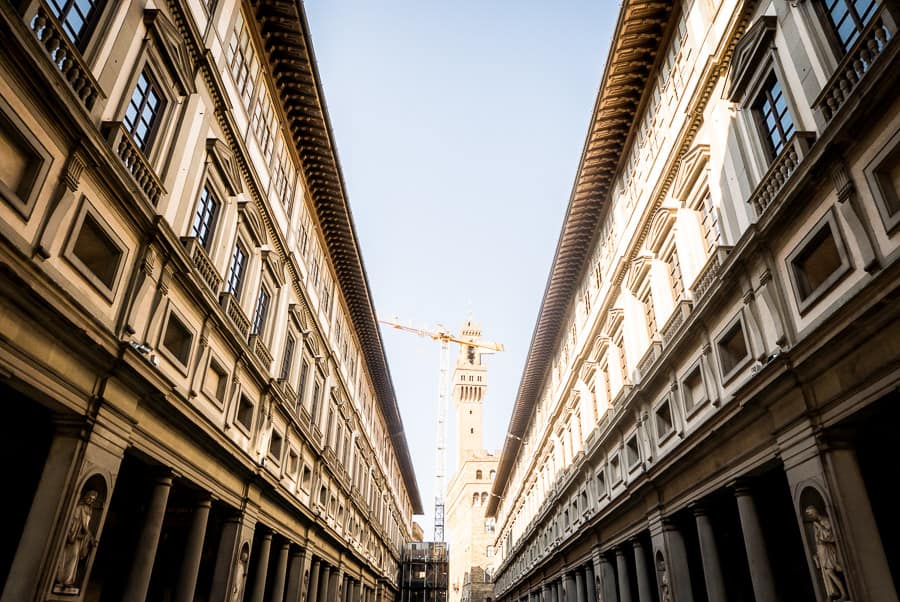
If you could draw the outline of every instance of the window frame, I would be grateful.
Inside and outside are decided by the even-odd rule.
[[[135,74],[126,90],[130,90],[130,94],[123,96],[122,124],[134,144],[147,160],[152,163],[154,151],[158,150],[157,139],[172,99],[165,93],[165,88],[161,83],[161,79],[149,60],[145,60]],[[156,92],[159,99],[159,105],[154,114],[154,118],[148,128],[145,139],[140,144],[134,136],[135,131],[127,125],[127,113],[138,89],[138,84],[142,76],[146,78],[149,88]],[[138,117],[143,114],[139,110]],[[143,100],[140,108],[144,107]]]
[[[657,446],[660,447],[673,437],[678,430],[675,410],[673,400],[671,395],[666,395],[653,405],[652,410],[653,432],[655,436]],[[662,434],[659,429],[659,419],[658,417],[660,410],[667,405],[671,423],[669,430]]]
[[[723,385],[728,383],[751,363],[753,362],[753,351],[750,340],[748,330],[745,323],[742,311],[739,310],[738,314],[728,321],[715,337],[713,346],[715,350],[716,359],[721,377]],[[736,327],[739,328],[744,342],[745,355],[737,361],[730,369],[726,371],[723,361],[722,351],[722,344],[726,336],[730,335]],[[707,396],[709,396],[708,389]]]
[[[4,182],[0,181],[0,197],[25,220],[29,220],[46,181],[49,169],[53,161],[51,154],[39,139],[18,115],[5,99],[0,98],[0,126],[10,138],[17,138],[19,143],[27,148],[36,164],[28,166],[29,172],[27,176],[30,181],[27,193],[21,197],[19,191],[9,188]]]
[[[790,141],[798,130],[797,125],[786,90],[783,80],[774,69],[770,69],[760,81],[755,90],[749,105],[757,130],[757,134],[765,147],[770,166],[788,147]],[[781,146],[777,148],[766,123],[764,111],[760,106],[771,105],[772,113],[775,118],[775,127],[780,139]],[[771,92],[776,85],[780,91],[780,97],[784,100],[785,109],[784,113],[790,121],[790,132],[784,129],[781,117],[777,112],[777,102]]]
[[[159,333],[156,347],[183,375],[187,376],[195,350],[195,342],[197,339],[197,332],[195,328],[192,328],[190,322],[185,317],[180,310],[176,309],[172,303],[169,303],[165,313]],[[175,352],[167,347],[165,343],[165,336],[173,316],[184,328],[190,332],[191,338],[187,354],[187,358],[184,362],[177,356]]]
[[[225,366],[225,364],[214,352],[208,353],[204,368],[201,386],[201,390],[206,396],[210,400],[219,408],[223,408],[227,401],[228,395],[228,388],[231,378],[231,374]],[[222,369],[224,376],[224,390],[222,400],[216,396],[215,392],[210,390],[207,381],[207,377],[213,363]]]
[[[702,358],[698,358],[692,362],[679,379],[679,391],[681,399],[681,404],[686,420],[693,418],[699,411],[703,407],[710,402],[710,395],[709,388],[703,368],[701,364]],[[696,372],[699,376],[704,399],[694,402],[692,399],[692,405],[689,409],[686,402],[687,398],[685,394],[687,390],[686,384],[688,379],[692,377]]]
[[[250,327],[250,336],[256,336],[260,339],[265,340],[273,298],[266,281],[263,279],[260,284],[257,295]]]
[[[898,130],[864,168],[863,172],[874,200],[885,230],[888,235],[893,235],[900,225],[900,190],[894,187],[889,175],[885,178],[883,174],[883,168],[890,168],[889,162],[894,161],[896,165],[895,169],[900,170],[900,132]]]
[[[130,254],[130,249],[103,217],[99,210],[90,203],[86,196],[82,196],[81,204],[72,223],[62,255],[75,270],[80,275],[109,303],[113,303],[120,287]],[[89,216],[96,223],[101,230],[119,250],[121,254],[115,273],[112,278],[112,285],[108,286],[75,254],[74,249],[85,220]]]
[[[217,226],[222,214],[224,202],[221,198],[216,185],[207,177],[202,184],[196,201],[192,219],[189,228],[190,236],[196,239],[198,244],[204,249],[208,256],[211,255],[214,249],[214,241],[218,232]],[[200,212],[204,191],[215,205],[214,210],[209,218],[210,222],[207,226],[207,232],[205,242],[195,231]]]
[[[239,303],[243,291],[251,255],[248,251],[248,247],[240,236],[237,236],[233,245],[224,281],[224,293],[232,295]],[[232,289],[232,272],[235,261],[236,252],[239,247],[242,251],[244,259],[241,265],[241,269],[236,287]]]
[[[785,259],[786,268],[797,307],[801,316],[805,314],[815,305],[827,297],[830,293],[853,269],[853,264],[847,246],[846,240],[841,230],[834,207],[831,207],[815,224],[794,247]],[[817,288],[811,291],[804,297],[802,293],[803,287],[798,279],[795,262],[800,255],[804,253],[810,244],[826,226],[830,229],[841,263]]]
[[[836,60],[841,61],[859,40],[860,34],[868,25],[872,17],[879,9],[879,0],[873,0],[869,17],[869,21],[863,22],[854,18],[855,25],[862,27],[855,27],[856,37],[847,47],[842,41],[836,25],[831,18],[831,11],[823,4],[828,0],[813,0],[813,9],[822,26],[823,32],[834,54]],[[835,0],[835,3],[844,2],[848,10],[848,15],[856,15],[855,2],[845,0]]]

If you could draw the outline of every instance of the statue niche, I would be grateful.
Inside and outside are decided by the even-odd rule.
[[[808,487],[800,495],[800,507],[802,511],[805,532],[811,556],[825,590],[826,599],[830,601],[845,601],[850,599],[847,589],[844,568],[839,556],[837,536],[828,514],[824,500],[820,493],[812,487]]]
[[[52,591],[57,594],[78,596],[84,580],[89,559],[97,544],[97,534],[107,496],[107,487],[104,479],[99,475],[94,475],[85,482],[71,515],[66,523],[62,547],[54,576]]]

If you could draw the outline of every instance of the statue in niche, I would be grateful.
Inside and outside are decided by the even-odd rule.
[[[99,494],[95,489],[88,489],[82,496],[75,508],[66,530],[64,543],[56,572],[53,589],[54,593],[78,595],[80,589],[77,583],[81,567],[96,543],[91,523],[94,514],[97,510]]]
[[[827,597],[831,600],[845,600],[849,599],[843,575],[844,571],[838,556],[836,541],[831,521],[813,505],[808,505],[803,513],[813,526],[815,546],[814,562],[820,573],[824,583]]]
[[[657,552],[656,559],[657,570],[659,578],[660,598],[660,602],[671,602],[671,595],[669,579],[664,560],[661,553]]]
[[[243,596],[244,584],[247,572],[249,556],[249,545],[245,542],[242,546],[235,569],[235,576],[233,580],[230,602],[240,602]]]

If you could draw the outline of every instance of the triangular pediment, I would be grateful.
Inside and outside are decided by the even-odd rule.
[[[701,174],[708,164],[709,158],[709,145],[702,144],[692,147],[682,158],[673,183],[672,192],[674,198],[684,202],[690,195],[690,193]]]
[[[254,202],[246,199],[238,202],[240,218],[248,233],[252,238],[254,243],[258,248],[268,243],[265,230],[257,209]]]
[[[145,9],[144,14],[144,23],[153,39],[161,56],[166,63],[175,81],[181,89],[182,95],[186,96],[195,93],[193,64],[188,50],[183,41],[183,37],[173,22],[158,9]]]
[[[652,253],[658,253],[668,234],[675,222],[676,216],[676,209],[664,206],[659,208],[652,218],[646,242],[646,246]]]
[[[219,139],[215,138],[209,138],[206,145],[208,156],[212,164],[231,196],[235,196],[242,191],[241,178],[234,155],[228,145]]]
[[[777,22],[776,17],[767,15],[759,18],[744,34],[736,45],[729,68],[728,85],[726,97],[735,103],[742,95],[750,79],[762,61],[762,57],[771,47]]]

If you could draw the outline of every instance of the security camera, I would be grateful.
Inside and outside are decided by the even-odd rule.
[[[136,341],[130,341],[130,344],[134,350],[142,354],[146,354],[152,351],[150,347],[144,343],[139,343]]]

